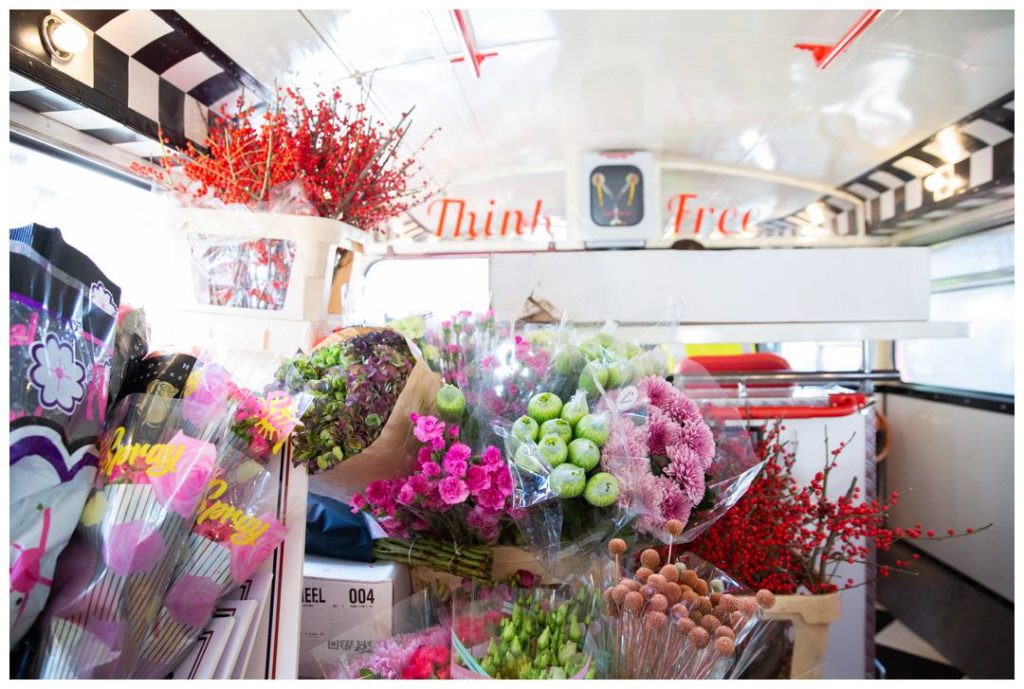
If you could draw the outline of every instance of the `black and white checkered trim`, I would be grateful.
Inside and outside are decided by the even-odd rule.
[[[841,190],[864,200],[866,213],[865,224],[867,233],[876,236],[890,235],[974,207],[982,206],[1002,198],[1012,197],[1014,189],[1014,96],[1012,92],[947,128],[957,136],[960,154],[951,160],[941,146],[938,133],[842,186]],[[831,234],[842,236],[856,234],[855,205],[846,200],[827,196],[817,201],[825,219],[824,229]],[[805,208],[788,216],[758,223],[762,234],[776,236],[793,236],[805,233],[807,227],[815,225]],[[925,187],[925,180],[937,172],[950,172],[962,181],[964,185],[944,198],[936,196]]]
[[[140,156],[159,155],[159,145],[154,141],[161,130],[174,146],[182,146],[187,140],[200,147],[206,139],[211,112],[220,112],[222,105],[230,115],[243,92],[248,104],[258,104],[271,98],[268,91],[173,10],[11,10],[11,100]],[[88,37],[87,49],[65,62],[50,57],[43,44],[39,26],[49,13],[82,26]]]

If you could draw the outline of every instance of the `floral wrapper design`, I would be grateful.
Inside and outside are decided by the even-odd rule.
[[[140,678],[162,678],[181,662],[213,614],[217,600],[236,586],[245,582],[283,540],[287,533],[286,527],[275,518],[269,487],[275,478],[256,461],[232,454],[221,462],[223,473],[208,483],[206,492],[185,546],[185,556],[175,569],[162,606],[139,646],[139,662],[133,676]]]
[[[189,531],[216,467],[217,449],[211,441],[219,432],[217,427],[185,426],[181,413],[182,401],[161,399],[155,408],[151,395],[130,395],[119,403],[103,437],[96,485],[84,507],[71,544],[58,560],[51,602],[42,617],[40,649],[36,659],[35,674],[41,678],[115,678],[129,676],[138,660],[138,642],[155,619]],[[166,422],[155,426],[149,423],[155,413]]]
[[[59,231],[35,225],[10,231],[10,408],[10,570],[9,592],[10,636],[12,648],[31,626],[49,598],[57,560],[73,533],[95,477],[98,454],[95,445],[107,412],[108,376],[120,289],[108,280],[86,256],[64,242]]]
[[[265,238],[250,240],[241,237],[229,238],[193,234],[189,236],[194,288],[199,303],[248,309],[281,310],[284,306],[296,250],[296,243],[292,240]]]

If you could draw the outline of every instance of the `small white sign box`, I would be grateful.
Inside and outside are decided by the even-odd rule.
[[[886,321],[927,321],[929,317],[930,282],[929,254],[927,248],[875,248],[867,249],[800,249],[715,251],[627,250],[490,255],[493,306],[498,313],[519,313],[528,297],[548,301],[574,321],[600,323],[609,320],[638,323],[770,323]]]

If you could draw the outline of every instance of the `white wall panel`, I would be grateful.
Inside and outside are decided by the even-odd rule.
[[[530,293],[568,311],[570,319],[580,322],[602,322],[607,319],[636,322],[753,323],[928,320],[929,314],[929,256],[926,248],[874,248],[870,249],[803,249],[787,250],[677,251],[665,250],[495,254],[490,258],[493,307],[500,313],[518,314]]]
[[[1014,484],[1013,415],[986,411],[896,395],[886,395],[886,407],[893,434],[893,446],[887,461],[886,475],[889,491],[912,488],[912,492],[902,498],[894,514],[893,524],[912,526],[916,521],[941,533],[947,528],[961,529],[995,523],[992,528],[975,535],[938,542],[915,542],[923,550],[1012,601],[1014,597],[1013,582]]]

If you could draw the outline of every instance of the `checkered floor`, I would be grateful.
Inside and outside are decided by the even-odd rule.
[[[876,666],[878,679],[963,679],[967,676],[925,640],[900,622],[879,604],[876,608]]]

